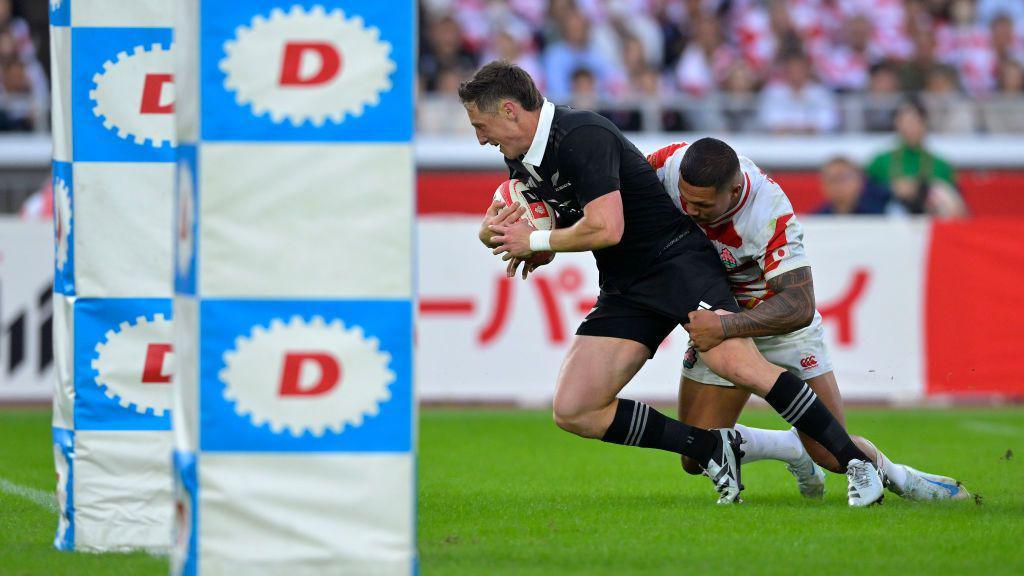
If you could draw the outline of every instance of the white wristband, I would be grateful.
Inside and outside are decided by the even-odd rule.
[[[550,240],[551,231],[532,231],[529,237],[530,251],[537,252],[551,251]]]

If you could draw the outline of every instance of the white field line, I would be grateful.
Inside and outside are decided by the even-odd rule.
[[[0,492],[25,499],[54,513],[58,512],[58,507],[54,493],[20,485],[0,477]]]
[[[53,513],[60,512],[54,494],[46,491],[20,485],[0,477],[0,492],[5,493],[25,499]],[[170,552],[164,548],[145,549],[135,548],[127,548],[123,550],[78,550],[86,552],[127,552],[142,551],[153,557],[166,558]]]

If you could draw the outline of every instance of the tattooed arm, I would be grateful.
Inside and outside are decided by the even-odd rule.
[[[815,301],[811,268],[804,266],[784,273],[768,281],[767,286],[774,295],[753,308],[740,313],[720,316],[723,338],[765,336],[785,334],[807,326],[812,322],[815,312]]]

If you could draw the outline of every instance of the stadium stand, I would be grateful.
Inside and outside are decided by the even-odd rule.
[[[1019,131],[1024,128],[1009,110],[1020,110],[1024,40],[1021,4],[1002,0],[609,0],[512,0],[504,3],[481,0],[422,0],[420,88],[431,111],[454,101],[454,88],[475,66],[494,58],[513,60],[533,75],[549,97],[556,101],[593,104],[626,130],[768,131],[778,133],[889,131],[900,95],[913,92],[927,103],[932,131],[954,133]],[[431,131],[466,131],[465,123],[441,122],[432,114],[421,114],[420,129]]]

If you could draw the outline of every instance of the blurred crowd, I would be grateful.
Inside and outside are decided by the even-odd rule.
[[[625,130],[690,130],[765,131],[779,133],[827,133],[839,130],[892,131],[897,107],[907,93],[915,95],[927,107],[929,127],[940,132],[1024,131],[1024,0],[421,0],[419,81],[421,94],[420,128],[429,131],[462,131],[466,123],[452,106],[459,83],[483,63],[498,58],[515,62],[530,73],[550,100],[599,110]]]
[[[968,209],[957,189],[955,170],[950,162],[932,152],[925,144],[928,117],[926,108],[916,99],[908,99],[897,106],[894,121],[898,138],[895,148],[884,151],[872,158],[863,168],[847,157],[835,157],[824,163],[818,174],[824,203],[815,211],[819,214],[840,215],[927,215],[943,218],[954,218],[968,216]]]
[[[49,91],[47,74],[37,55],[37,38],[33,38],[29,24],[17,14],[12,0],[0,0],[0,131],[47,131],[49,124]]]

